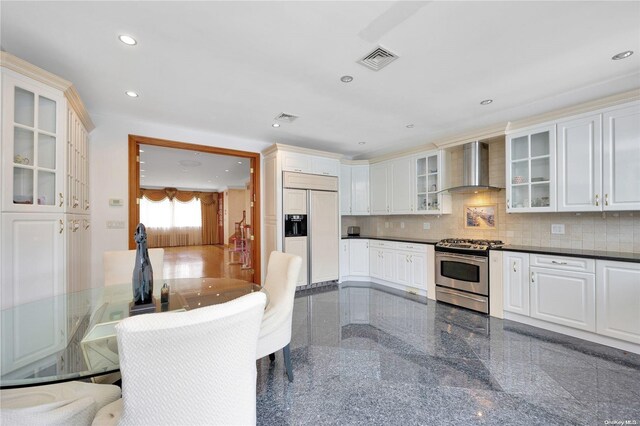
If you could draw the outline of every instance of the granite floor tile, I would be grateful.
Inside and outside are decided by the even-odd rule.
[[[602,368],[569,368],[561,366],[544,365],[540,367],[558,383],[576,398],[582,401],[597,402],[611,402],[630,405],[640,405],[640,372],[619,371]]]
[[[404,297],[401,292],[384,292],[376,284],[371,287],[359,282],[357,292],[344,287],[323,291],[307,291],[295,299],[292,329],[291,351],[295,381],[289,382],[285,373],[282,351],[277,351],[275,363],[265,358],[257,361],[257,424],[263,425],[601,425],[618,421],[640,424],[640,356],[523,324],[488,317],[444,304]]]

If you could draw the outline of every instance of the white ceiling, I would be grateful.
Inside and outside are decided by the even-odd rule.
[[[640,2],[543,1],[539,2],[364,2],[269,2],[14,2],[2,0],[1,48],[75,83],[90,113],[116,113],[139,119],[255,139],[326,150],[362,158],[425,144],[435,139],[519,119],[558,108],[640,87]],[[376,73],[355,62],[379,44],[401,57]],[[283,112],[300,116],[296,122],[272,129],[273,117]],[[135,47],[124,46],[116,37],[124,32],[139,40]],[[636,51],[628,60],[612,61],[611,56],[625,50]],[[126,89],[141,93],[135,100],[124,96]],[[355,79],[347,85],[339,80],[346,73]],[[493,104],[481,107],[480,100],[492,98]]]
[[[142,188],[158,188],[173,187],[185,190],[219,191],[229,188],[244,188],[250,177],[249,171],[250,167],[249,160],[244,158],[178,149],[146,145],[141,145],[140,158],[141,162],[140,167],[141,171],[140,184]]]

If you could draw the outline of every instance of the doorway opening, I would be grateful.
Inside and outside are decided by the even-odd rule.
[[[129,230],[133,230],[141,222],[147,226],[149,247],[162,247],[166,250],[164,271],[166,278],[194,277],[216,277],[239,278],[259,284],[261,275],[260,240],[260,154],[256,153],[139,136],[129,134]],[[135,242],[131,231],[129,237],[129,249],[135,249]]]

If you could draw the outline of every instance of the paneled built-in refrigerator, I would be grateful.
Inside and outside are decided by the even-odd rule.
[[[303,264],[298,281],[298,286],[336,280],[339,276],[339,245],[340,237],[339,222],[338,181],[336,177],[323,176],[288,172],[284,172],[283,187],[284,241],[284,251],[301,256],[303,260]]]

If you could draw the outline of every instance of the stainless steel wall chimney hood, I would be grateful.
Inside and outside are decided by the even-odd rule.
[[[450,193],[474,193],[484,191],[500,191],[502,188],[491,186],[489,183],[489,151],[488,144],[480,141],[474,141],[463,145],[464,160],[463,167],[463,185],[446,189]]]

